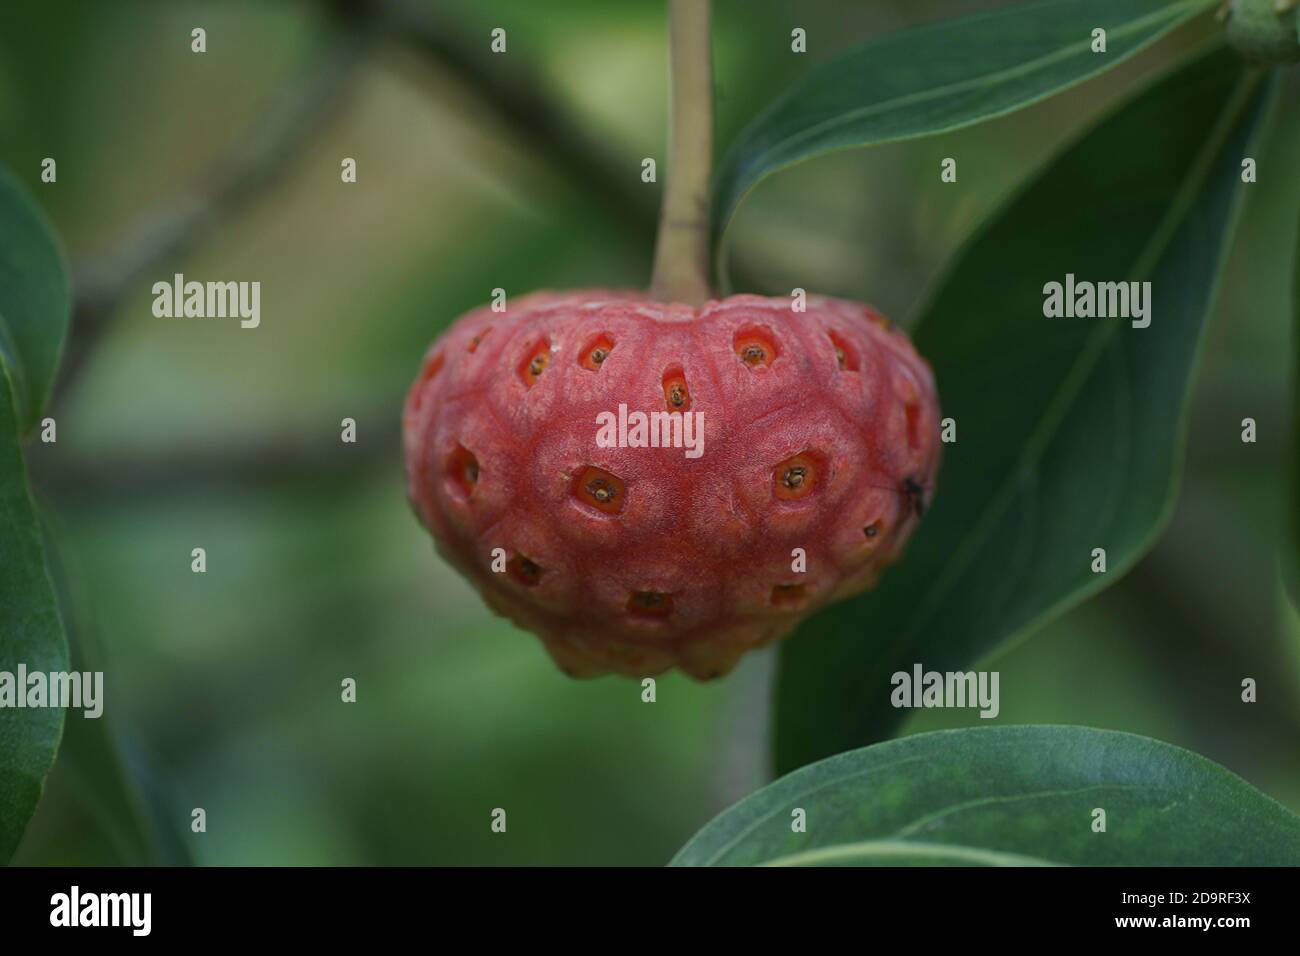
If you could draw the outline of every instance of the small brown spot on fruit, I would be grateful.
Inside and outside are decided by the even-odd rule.
[[[776,496],[781,499],[788,500],[805,497],[815,489],[819,475],[818,462],[805,451],[781,462],[773,470],[774,487]]]
[[[665,371],[662,382],[666,406],[669,412],[683,412],[689,410],[691,406],[691,397],[684,373],[680,366],[671,366]]]
[[[834,348],[838,366],[843,371],[857,372],[859,366],[858,356],[855,349],[839,333],[829,330],[828,335]]]
[[[664,618],[671,614],[673,609],[673,600],[671,594],[651,591],[633,591],[629,597],[627,605],[627,612],[634,616],[646,618]]]
[[[606,471],[593,467],[587,467],[578,475],[575,485],[574,492],[580,501],[607,514],[616,514],[622,511],[626,495],[625,483],[618,477]]]
[[[764,368],[770,366],[775,360],[778,354],[773,337],[763,329],[748,329],[737,333],[733,343],[734,351],[743,363],[750,368]]]
[[[607,334],[602,334],[591,341],[584,347],[580,355],[579,361],[583,368],[593,371],[598,371],[609,356],[614,347],[614,340]]]
[[[484,339],[491,333],[492,329],[489,325],[483,329],[472,337],[467,345],[467,351],[472,353],[475,352]]]
[[[420,381],[423,383],[427,382],[437,375],[444,365],[445,355],[440,352],[427,361],[421,372]]]
[[[447,476],[453,489],[466,498],[471,495],[478,482],[480,475],[480,469],[478,461],[474,454],[463,446],[457,444],[448,457],[446,465]]]
[[[905,405],[905,414],[907,434],[909,447],[915,450],[920,448],[922,443],[920,427],[921,410],[919,404],[913,402]]]
[[[544,571],[536,562],[521,554],[516,554],[507,564],[508,571],[515,580],[526,587],[534,587],[539,583]]]
[[[775,606],[797,606],[803,603],[806,596],[806,584],[778,584],[773,586],[771,594],[771,603]]]
[[[528,388],[536,384],[539,378],[549,365],[551,358],[550,342],[546,339],[542,339],[531,348],[520,368],[520,377]]]
[[[924,516],[925,505],[924,488],[914,477],[909,477],[905,479],[903,484],[904,492],[908,497],[913,507],[918,518]]]

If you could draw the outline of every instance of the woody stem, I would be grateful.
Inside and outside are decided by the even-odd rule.
[[[712,164],[713,106],[710,29],[710,0],[668,0],[670,37],[671,115],[668,177],[660,214],[651,291],[655,299],[698,306],[711,297],[709,241],[709,190]]]

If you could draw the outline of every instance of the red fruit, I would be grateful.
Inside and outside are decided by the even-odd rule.
[[[931,372],[904,335],[866,305],[812,295],[804,312],[793,312],[789,299],[740,295],[694,307],[654,302],[632,291],[585,290],[526,295],[498,314],[485,307],[465,315],[432,345],[406,403],[403,420],[409,497],[444,557],[475,583],[492,609],[539,635],[560,667],[577,677],[612,672],[645,677],[677,665],[699,680],[722,675],[747,651],[787,634],[811,610],[867,588],[899,555],[933,486],[939,458],[938,407]],[[597,415],[618,412],[621,403],[630,412],[693,412],[703,429],[703,454],[691,459],[681,447],[599,447]],[[792,570],[794,549],[804,549],[806,572]],[[506,554],[493,571],[493,551]]]

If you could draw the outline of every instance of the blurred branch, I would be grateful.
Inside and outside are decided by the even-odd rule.
[[[56,401],[77,378],[85,360],[102,337],[123,297],[152,276],[164,263],[180,258],[208,237],[215,228],[260,195],[290,166],[286,161],[318,131],[341,100],[365,54],[370,33],[351,15],[342,19],[357,29],[341,30],[333,48],[294,87],[286,91],[227,155],[221,156],[199,177],[189,192],[157,204],[128,229],[111,254],[77,269],[71,330],[56,390]]]
[[[645,188],[635,163],[629,168],[618,163],[603,140],[588,133],[557,100],[548,95],[544,84],[516,57],[492,55],[486,37],[470,39],[463,28],[432,5],[410,0],[360,0],[366,7],[377,11],[379,29],[429,59],[466,86],[514,134],[524,139],[532,151],[578,186],[594,202],[625,225],[628,235],[643,237],[648,254],[657,227],[659,191]],[[730,273],[737,290],[757,288],[752,270],[734,254]]]
[[[531,148],[599,205],[611,208],[628,226],[629,233],[645,236],[648,244],[656,225],[658,191],[645,189],[639,178],[639,166],[622,169],[603,142],[589,134],[556,100],[547,95],[543,83],[516,57],[490,54],[487,35],[472,41],[461,26],[433,5],[412,0],[362,0],[375,13],[379,28],[389,37],[410,47],[464,84],[514,134],[526,140]]]
[[[298,482],[311,475],[313,481],[350,480],[385,467],[396,473],[400,468],[400,442],[395,430],[353,445],[341,445],[337,430],[305,436],[299,430],[270,435],[238,446],[229,444],[180,446],[143,454],[130,448],[94,456],[62,457],[32,455],[30,464],[39,486],[50,498],[62,504],[72,499],[97,501],[117,497],[154,497],[172,493],[188,495],[209,489],[259,485],[285,478]]]
[[[212,163],[187,194],[167,199],[138,220],[115,245],[119,251],[79,267],[75,282],[72,326],[54,399],[60,401],[107,330],[123,298],[165,264],[185,255],[277,181],[290,167],[289,161],[329,119],[376,38],[402,42],[463,83],[510,130],[600,207],[626,225],[628,235],[644,237],[648,254],[656,227],[658,191],[643,188],[637,168],[623,170],[603,142],[587,133],[518,60],[490,55],[486,39],[471,42],[463,29],[434,7],[409,0],[321,0],[341,28],[333,48],[255,124],[232,151]],[[120,461],[85,464],[63,461],[49,465],[46,478],[57,487],[90,482],[103,488],[109,475],[111,486],[144,491],[168,487],[173,481],[237,484],[337,465],[334,440],[310,448],[286,434],[237,452],[196,448],[156,457],[131,456]],[[397,441],[357,450],[358,468],[396,454]],[[737,289],[756,287],[743,262],[733,260],[731,273]]]

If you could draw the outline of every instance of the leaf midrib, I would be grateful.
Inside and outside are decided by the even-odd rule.
[[[1100,782],[1084,786],[985,796],[951,804],[918,818],[896,830],[892,837],[906,838],[916,833],[921,829],[954,814],[978,808],[1038,799],[1046,797],[1065,797],[1100,791],[1142,791],[1155,792],[1165,788],[1144,785],[1126,784],[1111,782]]]
[[[867,776],[881,770],[888,769],[928,759],[922,756],[916,756],[886,763],[872,765],[846,775],[834,777],[791,795],[783,805],[777,806],[755,818],[751,823],[741,829],[700,865],[709,866],[714,864],[752,832],[784,811],[786,805],[793,801],[803,802],[809,797],[829,788],[857,778]]]
[[[877,102],[822,121],[774,143],[755,156],[754,160],[763,159],[792,145],[812,137],[826,130],[853,123],[860,119],[917,102],[925,102],[960,93],[977,86],[993,83],[1003,83],[1034,72],[1090,49],[1091,38],[1056,49],[1042,56],[1011,67],[932,88]],[[1112,35],[1124,38],[1154,23],[1164,20],[1174,23],[1180,18],[1194,16],[1198,8],[1210,6],[1208,0],[1186,0],[1129,22],[1112,31]],[[1026,107],[1065,88],[1060,88],[1022,103]],[[937,127],[933,132],[949,131],[964,124]],[[752,161],[740,167],[739,171],[749,171],[756,163]],[[890,142],[889,137],[877,142]]]
[[[911,846],[937,846],[933,841],[910,841],[905,839],[924,826],[949,815],[982,806],[1036,799],[1049,796],[1065,796],[1101,790],[1116,791],[1144,791],[1161,789],[1153,787],[1112,782],[1100,782],[1081,787],[1062,788],[989,796],[950,804],[900,826],[891,833],[888,839],[865,841],[872,845],[893,844]],[[805,803],[808,798],[828,789],[845,785],[853,780],[910,763],[927,762],[929,758],[923,755],[863,768],[852,773],[837,776],[784,798],[781,803],[757,817],[731,837],[701,865],[706,866],[715,865],[750,834],[783,813],[789,806]],[[790,855],[796,857],[835,849],[831,847]],[[996,854],[1002,852],[980,848],[961,848]],[[780,865],[777,861],[784,858],[774,858],[759,865]]]
[[[960,859],[972,864],[992,866],[1057,866],[1069,865],[1041,858],[960,845],[901,840],[872,840],[821,848],[774,858],[758,865],[767,867],[819,866],[829,863],[848,863],[861,860],[884,860],[902,857],[923,857]]]

